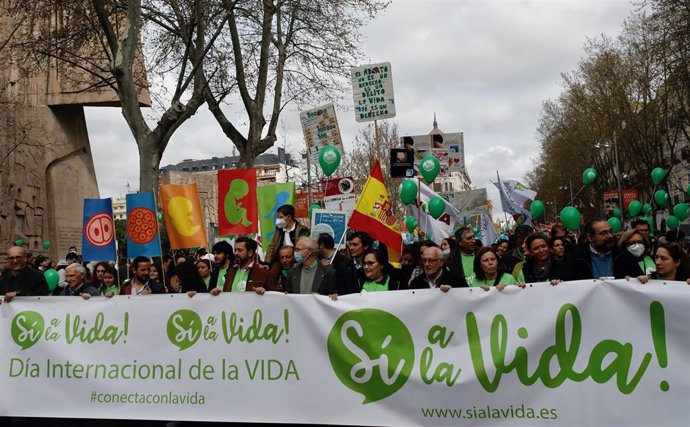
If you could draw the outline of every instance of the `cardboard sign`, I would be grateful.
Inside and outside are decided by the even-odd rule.
[[[357,122],[365,122],[396,117],[392,76],[390,63],[386,63],[372,64],[353,68],[351,72],[354,104],[355,110],[355,118]]]

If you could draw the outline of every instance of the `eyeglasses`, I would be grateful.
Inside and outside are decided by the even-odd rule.
[[[432,264],[441,260],[441,258],[437,258],[431,259],[427,258],[423,258],[421,261],[422,264]]]
[[[368,261],[363,263],[364,265],[365,266],[370,267],[378,263],[377,261]]]

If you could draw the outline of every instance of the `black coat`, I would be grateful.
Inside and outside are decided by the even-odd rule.
[[[0,295],[4,295],[9,292],[19,291],[19,296],[38,296],[49,295],[50,291],[44,275],[41,271],[35,269],[27,265],[17,276],[14,276],[10,270],[6,271],[0,278]]]
[[[343,262],[335,263],[332,265],[337,274],[338,292],[341,295],[360,293],[364,284],[367,280],[363,268],[356,269],[353,260],[348,259],[347,261]]]
[[[442,273],[435,285],[439,287],[442,285],[449,285],[454,288],[469,287],[464,277],[465,276],[460,276],[444,267]],[[425,273],[422,273],[413,280],[410,284],[410,289],[430,289]]]
[[[548,265],[542,276],[538,277],[534,274],[535,269],[534,267],[535,263],[534,258],[528,257],[524,263],[522,263],[522,272],[526,283],[534,283],[557,279],[562,281],[563,277],[563,262],[555,259],[553,256],[550,256]]]
[[[575,280],[598,279],[594,277],[591,264],[591,251],[589,243],[587,242],[577,247],[577,250],[568,256],[565,263],[565,269],[562,275],[564,280]],[[613,271],[615,279],[622,279],[627,276],[634,277],[640,276],[644,274],[639,265],[628,251],[615,246],[612,250]]]

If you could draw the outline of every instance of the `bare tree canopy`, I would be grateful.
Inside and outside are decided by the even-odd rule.
[[[541,142],[542,152],[528,179],[544,200],[551,201],[562,207],[569,203],[568,192],[561,190],[571,182],[577,192],[583,170],[592,166],[598,170],[600,178],[580,196],[580,206],[587,215],[601,214],[602,191],[615,189],[615,177],[613,142],[617,143],[620,155],[620,168],[624,188],[637,188],[642,201],[651,201],[654,187],[650,177],[653,168],[664,167],[671,175],[682,154],[680,148],[688,145],[690,125],[690,1],[648,0],[640,11],[627,20],[618,38],[614,41],[603,37],[588,42],[585,56],[576,70],[563,75],[564,88],[558,99],[544,102],[537,135]]]
[[[388,0],[244,0],[222,2],[228,17],[227,30],[222,36],[219,44],[221,55],[210,57],[205,68],[209,83],[206,100],[212,113],[227,136],[239,150],[241,167],[251,167],[256,156],[273,146],[276,141],[276,132],[281,112],[289,102],[317,104],[324,99],[333,99],[342,89],[351,68],[361,59],[360,27],[388,5]],[[220,108],[223,101],[237,90],[248,119],[248,130],[245,136]]]

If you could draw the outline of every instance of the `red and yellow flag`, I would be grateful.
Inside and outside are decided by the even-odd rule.
[[[389,198],[383,181],[383,177],[379,161],[377,160],[367,180],[348,223],[348,227],[367,233],[373,238],[386,245],[388,249],[390,262],[399,262],[402,247],[402,235],[396,218],[392,211],[393,206]]]
[[[218,220],[220,236],[239,235],[258,233],[259,229],[257,194],[257,169],[234,169],[232,170],[219,170],[218,175]]]
[[[171,249],[202,247],[207,247],[207,239],[201,207],[196,183],[180,185],[160,185],[160,200],[163,211]]]

